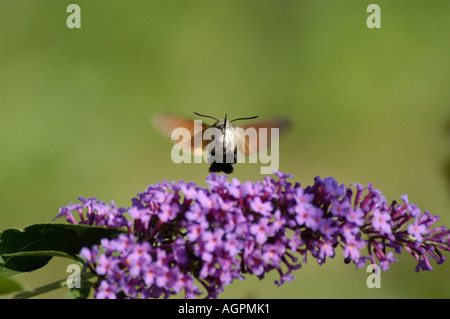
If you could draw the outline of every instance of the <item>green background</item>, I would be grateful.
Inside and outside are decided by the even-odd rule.
[[[449,187],[446,170],[449,161],[450,81],[450,1],[377,1],[381,8],[381,29],[369,29],[366,24],[368,1],[205,1],[110,1],[76,1],[81,6],[81,29],[68,29],[66,7],[74,1],[58,0],[0,0],[0,230],[51,221],[61,206],[77,201],[78,196],[95,197],[106,202],[113,200],[120,206],[131,206],[131,198],[151,184],[165,179],[192,181],[205,186],[208,164],[174,164],[170,159],[171,142],[154,131],[148,120],[158,111],[167,111],[189,116],[195,111],[221,118],[226,112],[231,117],[286,115],[294,121],[295,127],[280,140],[280,171],[291,173],[304,186],[311,185],[315,176],[333,176],[341,183],[372,183],[390,200],[400,200],[400,194],[407,193],[411,202],[442,217],[439,225],[450,226]],[[312,258],[296,274],[295,281],[278,288],[272,283],[278,275],[272,274],[262,281],[252,277],[229,286],[221,296],[229,298],[407,298],[450,297],[450,262],[437,266],[432,272],[414,273],[415,260],[404,251],[389,272],[381,273],[381,289],[366,288],[366,271],[343,263],[342,251],[338,250],[336,258],[319,267]],[[44,269],[17,278],[27,287],[32,288],[66,277],[67,261],[56,258]],[[261,180],[258,163],[236,165],[234,176],[242,180]],[[63,289],[41,297],[63,297],[67,291]]]

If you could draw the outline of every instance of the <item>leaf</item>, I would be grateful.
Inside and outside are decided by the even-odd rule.
[[[67,294],[66,297],[68,299],[86,299],[88,298],[91,291],[92,284],[90,281],[86,280],[82,280],[81,283],[81,287],[79,288],[71,288]]]
[[[22,273],[21,271],[17,271],[15,270],[9,269],[5,267],[4,268],[2,264],[0,264],[0,277],[9,278],[13,277]]]
[[[32,256],[43,256],[58,257],[62,257],[66,258],[73,259],[78,262],[82,261],[81,259],[73,255],[68,254],[60,251],[46,250],[42,250],[44,251],[25,251],[14,253],[6,253],[2,255],[5,257],[11,257]]]
[[[0,295],[4,294],[8,294],[13,292],[22,291],[23,289],[22,285],[20,284],[16,281],[12,279],[0,276]]]
[[[52,257],[57,255],[66,257],[70,256],[74,257],[78,254],[82,247],[90,247],[95,244],[98,244],[102,238],[114,238],[125,231],[120,229],[67,224],[34,224],[22,230],[16,229],[8,229],[2,232],[0,239],[0,254],[4,261],[0,266],[0,272],[8,273],[12,271],[21,272],[28,272],[43,267],[49,262]]]

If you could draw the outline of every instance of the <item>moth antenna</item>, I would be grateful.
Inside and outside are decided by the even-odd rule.
[[[196,112],[192,112],[195,114],[202,117],[205,117],[213,119],[217,121],[220,121],[214,117],[206,115],[203,115]]]
[[[252,116],[254,117],[239,118],[237,118],[233,120],[229,121],[230,123],[235,121],[242,120],[248,120],[258,118],[258,116]]]

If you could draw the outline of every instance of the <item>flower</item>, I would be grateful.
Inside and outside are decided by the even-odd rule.
[[[269,216],[273,210],[273,206],[271,202],[265,202],[263,203],[260,197],[255,197],[254,199],[250,200],[250,205],[251,209],[255,212],[257,212],[264,216]]]
[[[314,231],[315,231],[319,228],[322,221],[323,212],[322,209],[312,205],[309,205],[305,207],[304,205],[298,205],[296,211],[297,215],[296,215],[295,219],[300,226],[304,225]]]
[[[108,282],[109,281],[102,281],[99,285],[98,290],[96,294],[96,297],[99,299],[116,299],[117,297],[116,293],[117,291],[116,287]]]
[[[408,234],[409,234],[414,237],[418,242],[422,242],[423,240],[423,239],[422,235],[426,233],[427,229],[425,225],[416,223],[408,225],[407,230]]]
[[[356,263],[358,262],[361,256],[360,248],[361,248],[367,245],[362,241],[358,240],[355,238],[353,239],[348,241],[345,246],[344,249],[344,257],[350,259]]]
[[[177,215],[180,210],[179,206],[173,203],[174,204],[162,204],[158,213],[159,218],[162,222],[166,223],[175,219]]]
[[[373,213],[373,220],[372,224],[374,229],[378,230],[382,234],[390,234],[391,232],[391,227],[389,223],[388,223],[391,219],[391,218],[390,214],[386,212],[382,212],[378,209],[376,209]]]
[[[358,226],[362,226],[364,223],[364,214],[361,208],[357,207],[355,210],[351,209],[345,214],[345,217],[347,221],[354,224]]]
[[[351,209],[351,204],[347,197],[342,200],[342,201],[335,199],[331,200],[331,204],[332,204],[330,212],[335,216],[338,217],[343,217],[347,216]]]
[[[254,235],[257,243],[261,245],[265,243],[267,241],[267,237],[271,235],[272,234],[272,230],[269,226],[269,220],[266,218],[261,218],[258,223],[259,224],[252,224],[249,229],[250,233]]]
[[[267,264],[271,264],[276,267],[280,264],[282,260],[281,259],[284,254],[286,249],[284,245],[279,242],[275,244],[267,244],[263,246],[263,252],[262,257],[265,263]]]
[[[150,220],[151,216],[148,210],[146,209],[140,209],[136,207],[131,207],[128,211],[129,215],[135,220],[138,219],[143,222],[147,222]]]
[[[97,260],[98,263],[96,267],[96,273],[99,275],[114,274],[115,270],[116,265],[117,267],[118,261],[114,258],[108,257],[108,256],[104,254],[100,254],[98,259]]]
[[[226,236],[226,240],[223,247],[225,252],[227,252],[230,256],[231,257],[238,255],[243,247],[243,241],[239,239],[238,235],[232,234],[231,234]]]
[[[205,249],[209,252],[213,252],[217,249],[222,246],[222,238],[224,234],[224,230],[220,229],[218,229],[213,232],[209,231],[207,231],[203,232],[202,239],[202,240],[205,244]]]
[[[113,239],[102,239],[99,245],[82,248],[79,254],[90,271],[100,279],[95,283],[95,298],[158,298],[183,293],[185,298],[193,298],[206,293],[206,298],[215,298],[236,279],[243,280],[245,274],[252,274],[261,279],[274,270],[280,275],[275,284],[280,285],[293,280],[295,271],[311,256],[321,265],[329,258],[342,257],[346,263],[353,263],[359,268],[370,262],[378,265],[385,272],[397,259],[393,253],[408,252],[417,260],[416,271],[432,269],[431,258],[440,264],[446,259],[441,250],[450,251],[450,230],[443,226],[432,227],[440,218],[422,210],[409,201],[407,194],[401,196],[403,203],[393,202],[389,205],[380,191],[369,185],[352,184],[346,187],[331,177],[324,178],[316,177],[312,186],[301,187],[299,183],[292,184],[288,180],[291,174],[275,173],[277,180],[266,176],[263,181],[242,183],[234,178],[229,182],[225,176],[212,173],[207,177],[208,189],[191,182],[162,182],[152,185],[132,199],[132,207],[119,209],[113,202],[109,205],[94,198],[79,198],[81,203],[61,207],[56,218],[65,218],[67,223],[120,228],[127,232]]]

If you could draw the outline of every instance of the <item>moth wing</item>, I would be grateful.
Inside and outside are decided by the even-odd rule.
[[[250,155],[262,150],[268,147],[271,141],[271,128],[278,128],[280,135],[286,131],[291,125],[291,121],[286,118],[276,118],[243,125],[238,128],[242,129],[238,131],[238,147],[240,152],[246,155]],[[266,128],[266,134],[261,134],[261,129]],[[243,134],[246,132],[247,134]]]
[[[190,149],[192,154],[200,156],[203,154],[204,148],[208,145],[208,141],[203,141],[203,132],[210,126],[202,123],[201,127],[196,126],[193,119],[175,115],[164,113],[159,113],[154,116],[151,121],[152,125],[159,133],[168,138],[172,138],[172,132],[176,129],[183,128],[189,131],[190,134],[190,138],[182,139],[181,140],[179,135],[174,141],[178,147],[185,149]],[[201,143],[195,143],[196,140],[201,141]]]
[[[196,156],[202,156],[205,149],[209,142],[208,140],[203,139],[203,135],[205,131],[209,126],[207,125],[202,125],[202,129],[197,132],[195,132],[192,136],[191,140],[185,143],[188,143],[187,147],[191,146],[191,153],[195,155]],[[196,140],[201,141],[201,143],[195,143]]]

